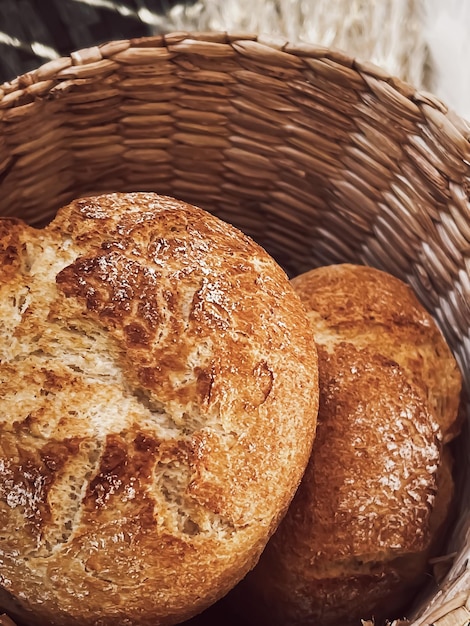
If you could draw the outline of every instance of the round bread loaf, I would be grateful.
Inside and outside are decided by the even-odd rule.
[[[154,193],[116,194],[80,199],[61,209],[52,223],[39,231],[15,220],[0,220],[0,529],[0,606],[21,623],[44,625],[160,625],[177,623],[199,612],[223,595],[254,565],[293,496],[309,458],[315,429],[318,398],[317,358],[305,310],[283,271],[262,248],[231,226],[200,209]]]
[[[254,569],[232,595],[246,608],[255,624],[335,626],[361,625],[361,619],[374,619],[376,624],[399,616],[425,579],[429,554],[446,519],[452,495],[451,457],[443,444],[456,434],[461,378],[455,360],[434,321],[417,300],[410,288],[393,276],[372,268],[346,264],[319,268],[294,278],[292,282],[308,311],[315,335],[319,358],[320,398],[317,432],[309,464],[289,511]]]

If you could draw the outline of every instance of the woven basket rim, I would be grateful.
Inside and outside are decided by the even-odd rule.
[[[44,63],[38,67],[0,85],[0,98],[2,107],[11,107],[18,106],[20,97],[29,95],[32,99],[46,93],[51,87],[49,80],[74,79],[73,68],[95,63],[108,59],[131,48],[135,51],[140,51],[144,62],[150,48],[166,49],[169,54],[175,54],[186,48],[193,53],[217,55],[225,47],[246,41],[256,43],[259,47],[259,55],[263,56],[263,49],[275,51],[293,58],[323,58],[386,83],[400,94],[414,102],[428,104],[444,114],[449,112],[447,105],[434,94],[423,89],[418,89],[409,83],[390,73],[374,63],[360,60],[339,49],[310,43],[298,42],[293,43],[284,38],[251,33],[234,33],[213,31],[205,32],[178,31],[158,35],[127,39],[113,40],[74,51],[70,54]],[[80,77],[78,68],[75,76]]]

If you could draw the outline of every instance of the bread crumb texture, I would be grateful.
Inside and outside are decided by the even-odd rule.
[[[315,429],[318,394],[317,357],[304,308],[283,272],[264,250],[236,229],[200,209],[152,193],[114,194],[80,199],[61,209],[52,223],[38,231],[17,220],[0,220],[0,583],[0,603],[12,616],[40,625],[160,625],[176,623],[204,609],[231,588],[252,567],[289,504],[308,461]]]

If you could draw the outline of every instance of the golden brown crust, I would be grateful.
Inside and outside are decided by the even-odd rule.
[[[376,352],[393,360],[403,367],[414,384],[421,386],[427,395],[430,406],[441,428],[444,440],[449,441],[457,434],[456,419],[460,397],[461,379],[453,356],[436,323],[420,303],[411,288],[406,283],[391,275],[371,267],[348,264],[321,267],[296,277],[291,282],[308,310],[318,341],[326,332],[325,341],[332,344],[340,340],[353,342],[357,347],[373,345]]]
[[[260,563],[232,595],[239,603],[246,602],[257,624],[301,625],[360,624],[360,619],[382,619],[396,617],[424,578],[428,551],[448,513],[452,491],[448,454],[442,458],[442,439],[454,432],[461,378],[454,360],[435,324],[406,286],[393,277],[370,268],[344,265],[320,268],[292,280],[308,311],[315,333],[319,358],[320,398],[317,432],[309,464],[289,511],[261,557]]]
[[[395,363],[368,349],[359,350],[349,343],[341,342],[331,355],[319,345],[320,395],[321,412],[311,461],[296,496],[296,506],[303,516],[302,541],[309,551],[304,558],[315,568],[318,561],[322,576],[330,566],[336,571],[339,562],[354,555],[362,561],[369,562],[396,550],[421,551],[429,542],[427,522],[435,491],[435,482],[429,478],[435,475],[439,457],[438,427],[429,413],[423,395],[410,385],[400,367]],[[282,535],[297,534],[293,517],[288,517],[277,542],[282,543]]]
[[[0,233],[0,323],[0,382],[3,391],[0,451],[0,526],[12,530],[0,539],[2,603],[16,617],[32,611],[32,623],[57,625],[68,624],[174,624],[199,611],[225,593],[252,567],[291,499],[307,463],[313,438],[318,398],[317,360],[304,310],[283,272],[259,246],[231,227],[197,208],[153,194],[115,194],[78,200],[65,207],[48,227],[38,232],[22,224],[3,223]]]

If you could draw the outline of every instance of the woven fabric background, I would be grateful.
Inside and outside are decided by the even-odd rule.
[[[52,59],[68,54],[77,49],[84,48],[113,39],[125,39],[150,35],[162,22],[178,0],[0,0],[0,83],[7,81]]]

